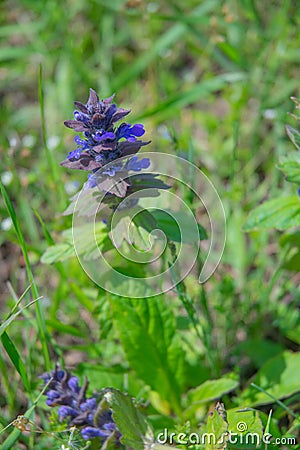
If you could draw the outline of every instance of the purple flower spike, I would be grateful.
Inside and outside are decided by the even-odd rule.
[[[102,444],[105,444],[106,439],[114,435],[117,444],[120,438],[120,434],[114,421],[110,410],[106,404],[103,408],[101,403],[102,398],[101,394],[96,394],[91,397],[86,398],[86,393],[88,385],[87,379],[81,388],[78,383],[78,378],[67,372],[60,370],[57,365],[54,370],[41,376],[45,384],[48,384],[44,393],[47,397],[46,404],[51,407],[59,405],[58,414],[60,421],[67,420],[69,426],[78,426],[82,427],[82,435],[84,439],[99,438]]]
[[[105,170],[105,165],[114,161],[120,158],[136,154],[142,146],[150,144],[139,139],[145,132],[144,126],[140,123],[132,125],[133,124],[123,123],[117,128],[115,124],[129,114],[130,110],[119,108],[113,103],[114,95],[105,99],[101,100],[94,90],[90,88],[90,93],[89,98],[86,104],[75,102],[74,120],[68,120],[64,122],[67,127],[79,133],[83,133],[84,136],[76,135],[74,140],[77,145],[76,149],[70,152],[65,160],[61,162],[62,166],[73,169],[85,170],[92,173],[84,187],[91,188],[97,186],[96,179],[93,174],[104,167],[103,177],[113,177],[119,171],[124,169],[123,163]],[[148,166],[145,162],[135,160],[125,170],[140,171]]]

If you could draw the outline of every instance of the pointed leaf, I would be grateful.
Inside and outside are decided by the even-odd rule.
[[[89,112],[85,105],[80,102],[76,101],[75,100],[74,104],[79,110],[85,114],[89,114]]]
[[[88,129],[82,122],[75,120],[66,120],[68,121],[64,121],[64,125],[69,128],[73,129],[78,132],[83,132],[88,130]]]
[[[152,429],[145,418],[136,407],[128,394],[124,394],[118,390],[110,388],[104,395],[104,397],[108,403],[112,411],[114,420],[118,428],[122,435],[121,442],[127,447],[133,448],[136,450],[144,450],[145,442],[149,441],[153,442],[154,438]]]
[[[254,386],[250,386],[244,390],[240,398],[243,405],[252,405],[250,406],[262,405],[272,403],[277,399],[281,399],[289,396],[296,392],[300,391],[299,379],[300,367],[300,353],[294,353],[287,351],[272,358],[265,363],[254,377],[253,382],[258,386],[263,389],[266,393],[258,391]]]
[[[67,243],[65,244],[59,244],[52,246],[49,247],[42,256],[40,261],[44,264],[51,264],[58,261],[63,261],[68,259],[72,257],[76,257],[76,255],[74,247],[72,244]]]
[[[282,197],[270,200],[264,203],[251,211],[243,227],[244,231],[250,231],[256,229],[277,228],[275,229],[284,230],[290,228],[295,227],[300,225],[300,198],[297,196],[291,196],[289,197]]]
[[[94,90],[90,88],[90,92],[89,97],[87,104],[88,106],[92,106],[94,108],[96,107],[98,102],[99,102],[99,98],[97,94]]]
[[[90,171],[99,168],[103,167],[102,166],[99,162],[95,161],[95,159],[86,152],[83,152],[79,157],[78,159],[74,158],[67,158],[59,164],[62,166],[72,169],[85,170]]]
[[[118,148],[121,152],[122,157],[131,155],[137,153],[142,146],[148,145],[151,141],[146,142],[140,141],[131,142],[127,141],[123,141],[119,143]]]
[[[142,300],[133,300],[118,298],[111,299],[114,325],[118,331],[121,343],[129,363],[132,368],[142,380],[158,393],[161,400],[155,406],[168,413],[172,409],[180,411],[180,398],[183,381],[184,367],[184,354],[180,340],[176,331],[175,320],[171,310],[160,297]]]
[[[237,388],[239,384],[236,380],[229,378],[223,378],[215,380],[208,380],[196,388],[188,392],[187,400],[189,405],[195,403],[199,404],[200,403],[205,403],[210,401],[214,399],[217,399]]]
[[[114,114],[113,113],[112,119],[113,117],[113,122],[117,122],[118,121],[127,115],[131,112],[131,110],[127,110],[122,108],[118,108]]]
[[[27,374],[26,367],[18,351],[13,342],[10,338],[6,331],[4,331],[1,336],[0,338],[3,345],[9,357],[15,368],[19,374],[23,382],[26,391],[30,393],[30,383]]]
[[[218,409],[218,404],[212,413],[208,414],[207,423],[204,432],[202,435],[203,438],[206,437],[205,442],[205,450],[223,450],[227,448],[227,439],[228,425],[225,414],[221,413]],[[207,433],[206,436],[204,433]]]

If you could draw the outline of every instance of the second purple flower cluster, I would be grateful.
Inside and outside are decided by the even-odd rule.
[[[47,397],[46,404],[51,407],[59,406],[58,415],[60,421],[67,420],[69,426],[80,426],[83,439],[99,438],[102,443],[113,436],[117,445],[119,441],[120,434],[112,417],[112,414],[108,407],[102,403],[101,393],[88,398],[85,394],[89,383],[85,382],[81,388],[78,382],[78,378],[56,366],[55,370],[44,374],[40,378],[44,379],[44,384],[47,385],[46,389],[44,393]]]

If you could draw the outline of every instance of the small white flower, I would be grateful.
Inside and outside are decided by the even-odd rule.
[[[9,185],[11,182],[13,178],[13,175],[11,171],[5,171],[1,176],[2,183],[5,185]]]
[[[277,114],[277,113],[275,109],[266,109],[265,111],[264,109],[263,115],[265,119],[272,120],[276,118]]]
[[[11,229],[12,225],[13,225],[12,220],[9,216],[8,218],[4,219],[1,223],[1,228],[3,231],[7,231]]]
[[[33,146],[35,142],[35,137],[31,135],[26,135],[22,138],[22,142],[25,147],[31,147],[29,148],[33,147]]]
[[[47,145],[49,149],[50,150],[54,150],[58,145],[60,141],[60,138],[58,136],[54,135],[52,136],[50,136],[47,140]]]

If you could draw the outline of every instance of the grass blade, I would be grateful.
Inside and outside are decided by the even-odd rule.
[[[34,278],[29,259],[27,249],[18,218],[15,210],[9,198],[5,188],[0,179],[0,187],[3,198],[8,212],[12,220],[14,227],[16,233],[20,244],[24,259],[28,278],[30,283],[32,287],[32,293],[34,298],[40,298],[38,291]],[[45,369],[50,371],[50,359],[48,346],[47,339],[47,333],[44,319],[42,310],[40,306],[39,302],[36,302],[36,316],[42,348],[42,352],[44,360]]]

